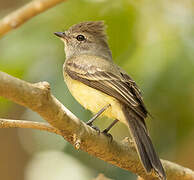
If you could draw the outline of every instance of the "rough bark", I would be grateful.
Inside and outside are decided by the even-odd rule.
[[[145,180],[153,180],[158,179],[150,174],[146,174],[140,162],[134,147],[127,139],[122,142],[110,141],[110,139],[102,134],[99,134],[94,130],[81,121],[65,107],[51,94],[49,85],[47,82],[43,82],[32,84],[16,78],[0,71],[0,95],[12,101],[31,109],[36,112],[50,124],[49,128],[51,128],[53,132],[56,131],[55,133],[60,134],[77,149],[80,149],[109,163],[132,172],[140,176]],[[167,179],[172,180],[190,180],[194,179],[194,172],[189,169],[168,161],[162,160],[167,175]],[[14,127],[14,125],[9,125],[5,126],[6,121],[4,123],[1,118],[0,127]],[[43,124],[40,125],[41,128],[37,128],[37,124],[35,125],[36,129],[45,129],[49,126],[45,124],[46,128],[42,128]],[[32,129],[34,125],[32,122]],[[13,123],[17,123],[14,120]],[[25,124],[24,122],[21,123]]]

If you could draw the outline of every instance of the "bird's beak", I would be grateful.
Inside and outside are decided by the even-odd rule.
[[[55,35],[66,40],[67,42],[67,35],[63,32],[54,32]]]

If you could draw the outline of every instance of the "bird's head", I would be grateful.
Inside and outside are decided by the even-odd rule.
[[[82,22],[78,24],[72,26],[67,30],[64,32],[55,32],[54,34],[58,36],[63,41],[65,45],[65,49],[66,57],[69,58],[73,56],[78,56],[82,54],[87,54],[92,55],[101,56],[108,59],[112,59],[111,51],[110,50],[107,43],[107,38],[106,38],[104,22],[102,21],[89,21],[87,22]]]

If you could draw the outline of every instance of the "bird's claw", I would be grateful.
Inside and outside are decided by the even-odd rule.
[[[91,125],[93,126],[89,126],[91,127],[95,130],[100,134],[100,130],[97,126]]]
[[[111,143],[113,140],[113,136],[105,130],[101,132],[103,133],[101,134],[103,134],[109,138]]]
[[[100,134],[100,129],[96,126],[95,126],[91,123],[86,123],[86,124],[95,130]]]

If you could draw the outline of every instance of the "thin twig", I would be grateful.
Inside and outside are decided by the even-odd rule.
[[[19,9],[10,14],[3,18],[0,22],[0,37],[1,37],[5,34],[11,30],[16,28],[24,23],[28,20],[35,16],[60,3],[66,0],[32,0],[31,2],[25,5]]]
[[[57,129],[46,123],[37,122],[22,120],[16,120],[4,119],[0,118],[0,128],[27,128],[41,130],[53,133],[60,135],[62,135],[61,131]]]

